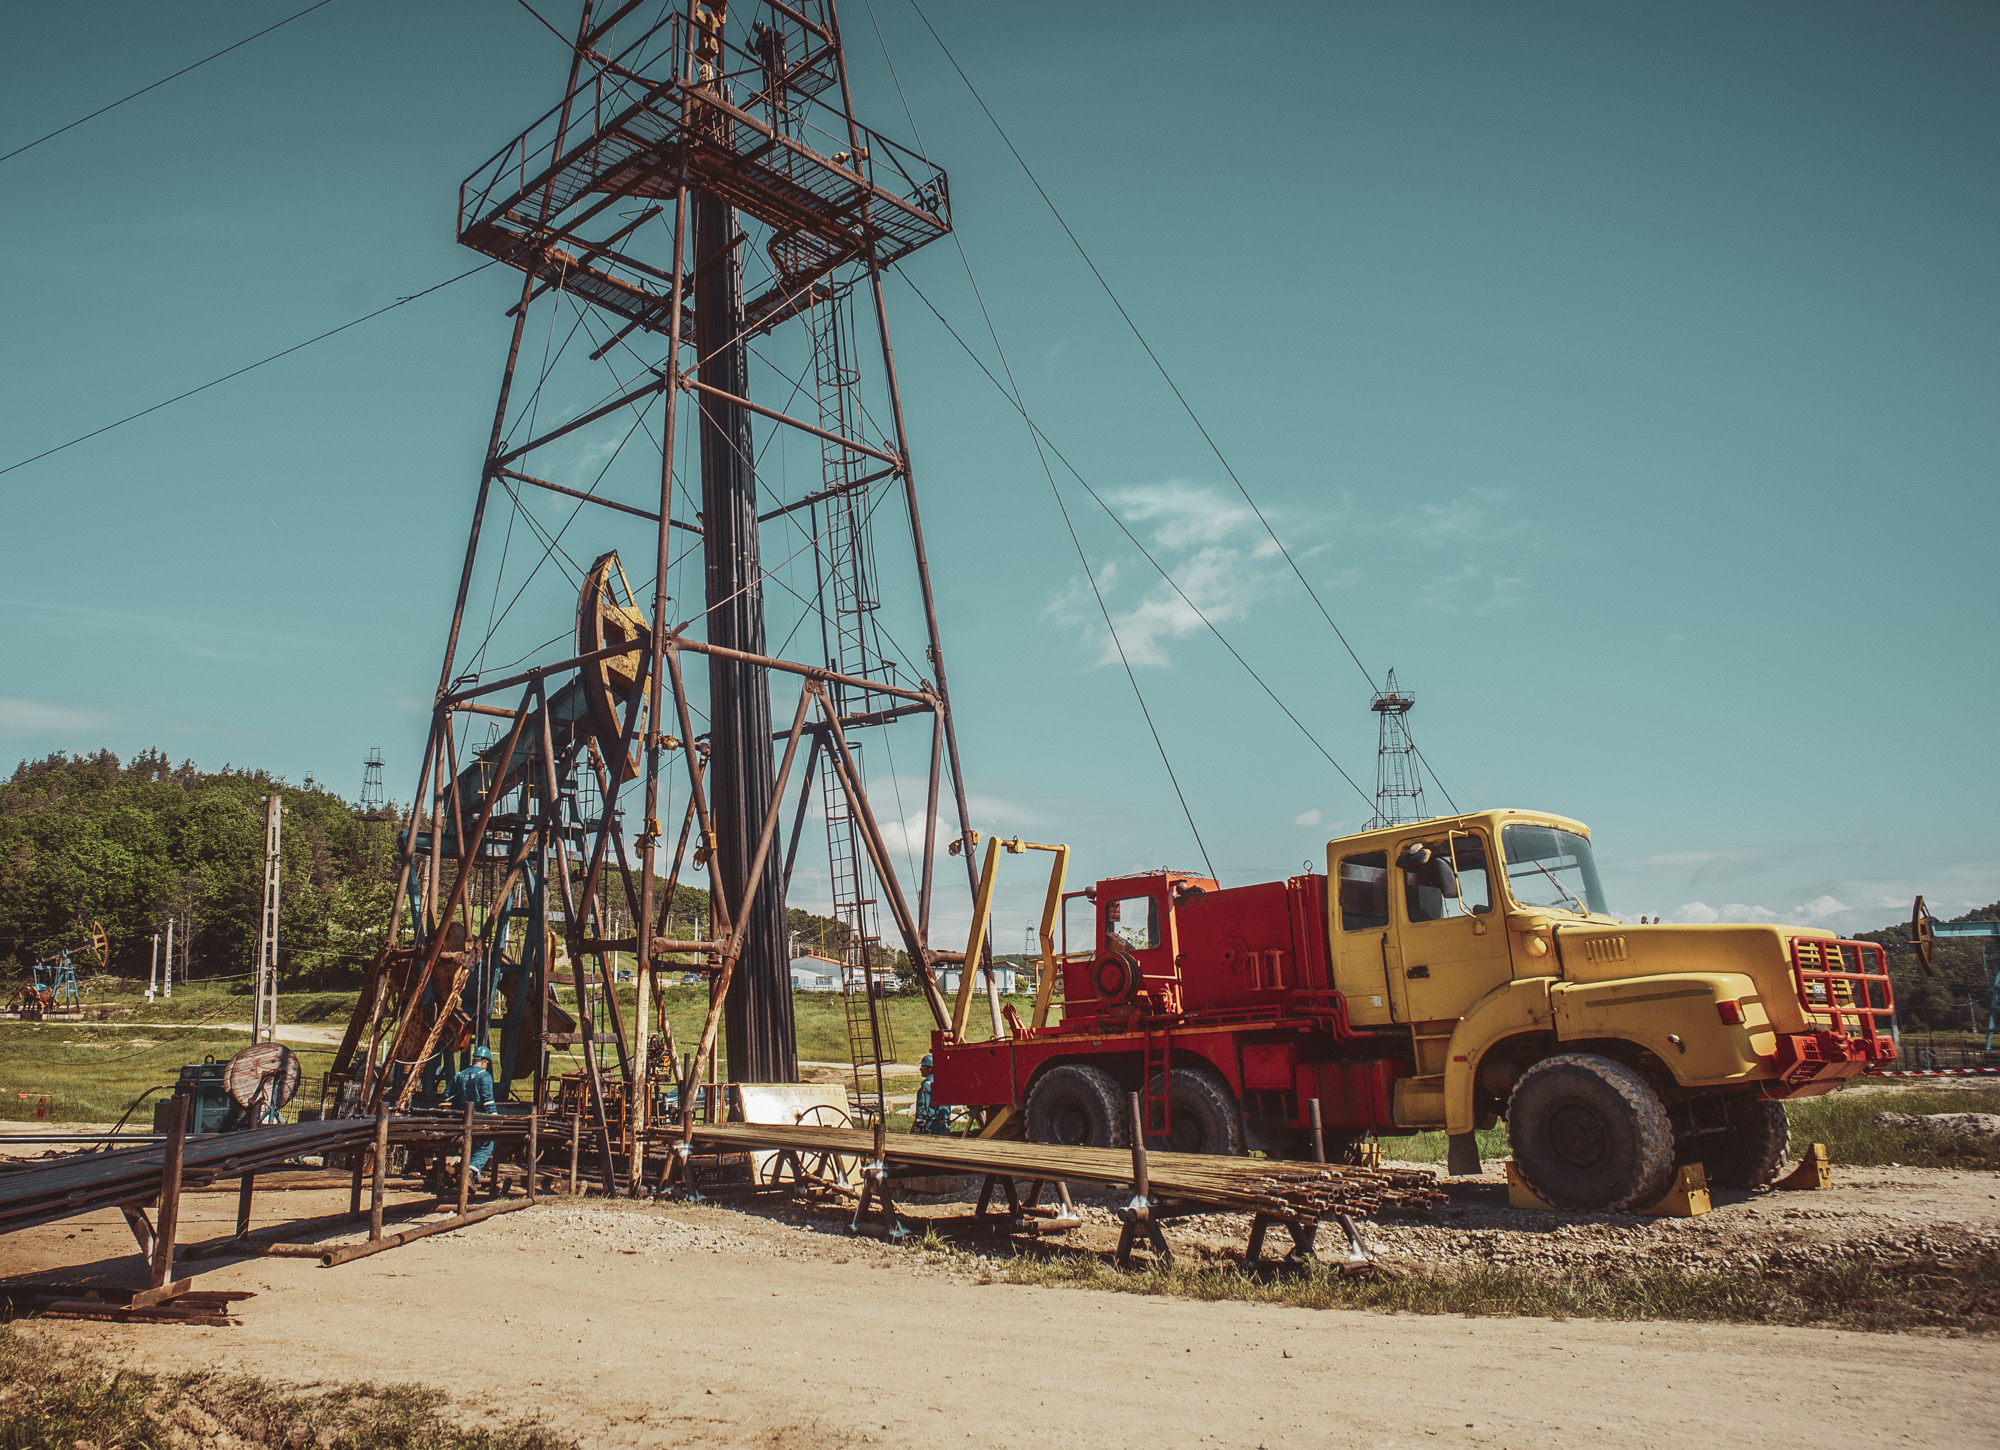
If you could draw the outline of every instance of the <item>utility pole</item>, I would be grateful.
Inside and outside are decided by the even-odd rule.
[[[267,798],[265,875],[255,982],[255,1016],[253,1022],[253,1043],[276,1041],[277,1032],[277,964],[281,866],[282,794],[275,790]]]
[[[165,954],[166,960],[166,969],[164,987],[164,998],[171,1001],[174,972],[174,933],[176,918],[171,915],[168,923]]]
[[[160,938],[156,931],[151,938],[151,958],[149,968],[149,983],[145,999],[149,1002],[155,1001],[158,975]],[[171,961],[168,968],[171,972]]]

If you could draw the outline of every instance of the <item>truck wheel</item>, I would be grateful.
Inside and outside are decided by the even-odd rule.
[[[1228,1086],[1211,1073],[1196,1069],[1173,1069],[1169,1075],[1171,1086],[1169,1132],[1147,1134],[1147,1148],[1164,1151],[1241,1156],[1246,1149],[1240,1109]],[[1157,1101],[1163,1090],[1160,1076],[1156,1075],[1148,1087],[1147,1100]]]
[[[1066,1064],[1049,1069],[1036,1080],[1026,1103],[1027,1134],[1031,1141],[1072,1146],[1124,1148],[1130,1145],[1124,1096],[1114,1078],[1100,1069],[1082,1064]]]
[[[1789,1147],[1789,1121],[1780,1102],[1756,1097],[1737,1097],[1728,1106],[1729,1131],[1700,1140],[1699,1158],[1710,1182],[1723,1188],[1750,1189],[1765,1186],[1775,1179]]]
[[[1665,1192],[1675,1168],[1673,1127],[1658,1096],[1634,1069],[1596,1054],[1564,1053],[1538,1061],[1522,1074],[1510,1097],[1507,1118],[1514,1160],[1530,1187],[1549,1204],[1578,1209],[1615,1210],[1653,1203]]]

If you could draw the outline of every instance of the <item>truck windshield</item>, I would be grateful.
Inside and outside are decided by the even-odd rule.
[[[1505,868],[1510,891],[1519,906],[1546,906],[1599,914],[1608,914],[1588,838],[1577,833],[1548,825],[1508,824],[1503,829]]]

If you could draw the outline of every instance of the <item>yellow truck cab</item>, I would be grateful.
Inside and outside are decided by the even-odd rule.
[[[1771,1181],[1788,1145],[1781,1099],[1825,1092],[1895,1054],[1886,960],[1880,948],[1811,929],[1763,925],[1629,925],[1608,913],[1585,825],[1543,811],[1492,810],[1389,827],[1333,840],[1328,847],[1327,927],[1333,979],[1353,1029],[1408,1033],[1413,1072],[1394,1081],[1392,1115],[1398,1129],[1444,1128],[1454,1172],[1479,1171],[1473,1130],[1506,1118],[1517,1169],[1550,1202],[1606,1208],[1646,1203],[1664,1191],[1678,1162],[1703,1161],[1715,1182],[1748,1187]]]

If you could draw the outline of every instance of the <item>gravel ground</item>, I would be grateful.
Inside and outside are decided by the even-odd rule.
[[[1364,1236],[1386,1266],[1433,1270],[1470,1264],[1594,1273],[1663,1268],[1717,1272],[1764,1269],[1787,1270],[1840,1258],[1916,1267],[2000,1248],[2000,1174],[1943,1169],[1839,1167],[1828,1191],[1716,1192],[1713,1212],[1691,1219],[1652,1218],[1637,1214],[1518,1210],[1507,1207],[1504,1167],[1477,1178],[1442,1179],[1452,1202],[1424,1215],[1403,1215],[1361,1224]],[[852,1205],[723,1199],[716,1206],[725,1213],[811,1231],[817,1243],[853,1244],[845,1231]],[[1168,1223],[1168,1241],[1181,1254],[1218,1261],[1241,1258],[1250,1226],[1249,1215],[1214,1213]],[[1073,1193],[1082,1227],[1044,1239],[1050,1246],[1106,1253],[1115,1247],[1120,1228],[1116,1210],[1129,1196],[1124,1190],[1079,1188]],[[957,1193],[905,1198],[898,1206],[914,1232],[930,1226],[978,1253],[993,1252],[961,1222],[976,1197],[976,1179]],[[1267,1254],[1282,1253],[1290,1244],[1281,1229],[1267,1243]],[[1322,1252],[1338,1249],[1339,1229],[1322,1231]],[[586,1217],[602,1217],[597,1209],[575,1209]]]

